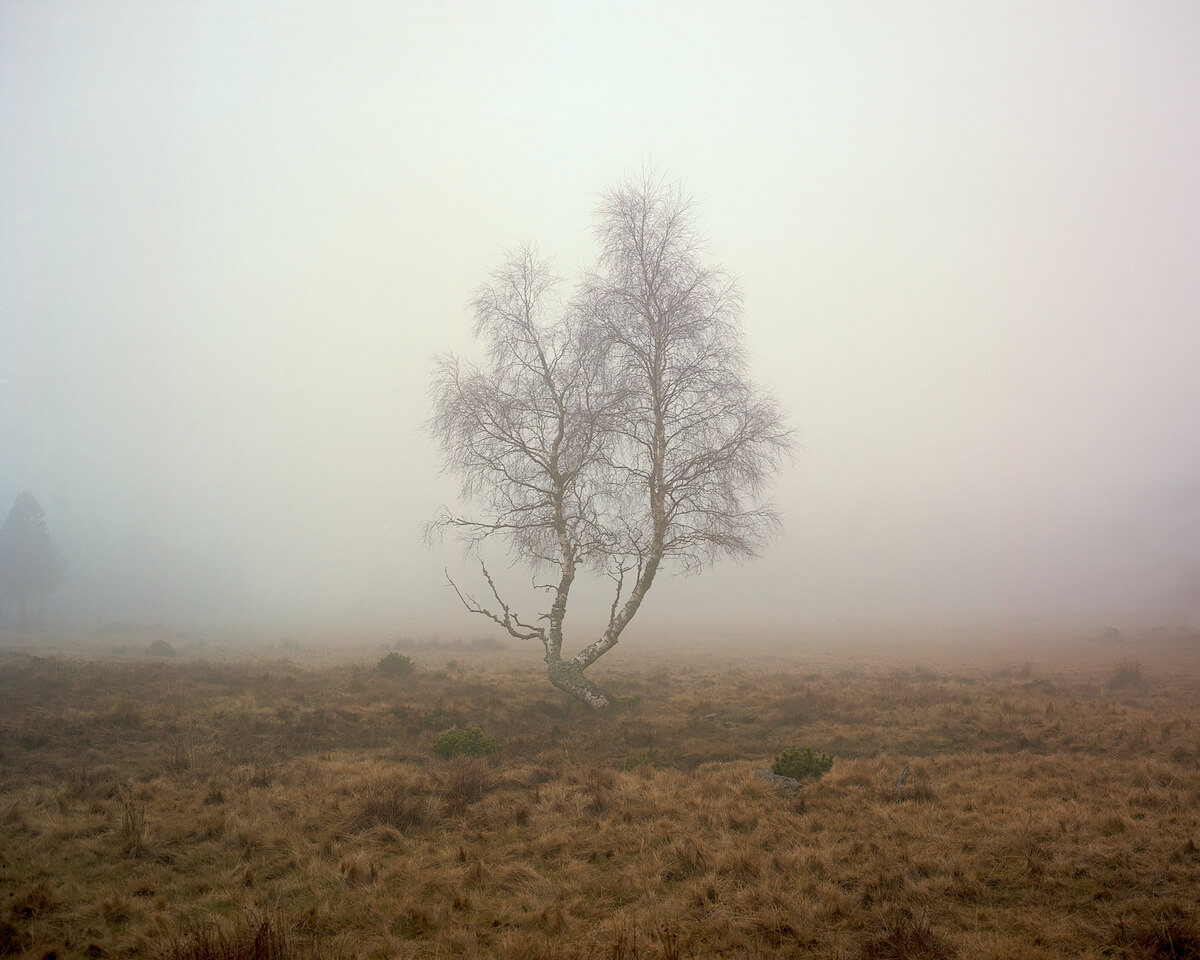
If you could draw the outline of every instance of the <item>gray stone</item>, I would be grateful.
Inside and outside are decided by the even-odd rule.
[[[758,777],[767,781],[778,785],[788,794],[794,793],[799,785],[799,781],[793,778],[788,777],[776,774],[769,770],[765,769],[760,769],[755,772]]]

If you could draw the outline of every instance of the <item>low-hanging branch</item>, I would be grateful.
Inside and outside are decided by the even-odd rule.
[[[468,611],[485,616],[506,629],[509,634],[518,639],[526,639],[544,638],[545,632],[542,628],[521,622],[519,618],[501,598],[493,580],[482,560],[480,565],[485,578],[504,614],[503,618],[485,608],[476,601],[473,596],[462,591],[445,570],[446,579]]]

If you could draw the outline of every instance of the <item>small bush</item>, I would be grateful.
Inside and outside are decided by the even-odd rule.
[[[462,729],[448,730],[438,735],[433,742],[432,751],[439,756],[445,758],[456,756],[481,756],[498,751],[500,747],[498,740],[484,735],[478,727],[469,727]]]
[[[381,675],[391,677],[409,676],[415,669],[414,661],[409,657],[392,651],[380,660],[376,669]]]
[[[810,747],[788,749],[775,760],[771,767],[771,772],[781,776],[789,777],[796,780],[818,779],[830,770],[833,764],[833,757],[825,754],[816,754]]]
[[[421,723],[424,728],[434,730],[444,730],[451,725],[452,719],[442,707],[438,707],[433,710],[425,714],[421,719]]]

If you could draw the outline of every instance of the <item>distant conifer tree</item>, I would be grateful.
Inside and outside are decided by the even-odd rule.
[[[49,536],[43,511],[36,498],[26,491],[18,495],[4,522],[0,527],[0,593],[7,599],[13,599],[17,602],[18,621],[21,626],[27,625],[27,605],[30,598],[36,598],[38,603],[37,620],[41,622],[44,597],[55,590],[64,580],[66,569],[65,558]]]

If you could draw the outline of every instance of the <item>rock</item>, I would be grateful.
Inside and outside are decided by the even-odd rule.
[[[759,778],[778,785],[788,794],[794,793],[799,785],[799,781],[793,778],[788,777],[776,774],[766,769],[761,769],[754,772]]]
[[[710,713],[705,715],[704,715],[703,719],[708,720],[717,720],[720,716],[716,713]]]
[[[166,641],[162,639],[157,639],[146,648],[145,653],[148,656],[163,657],[174,657],[178,654],[173,647]]]

